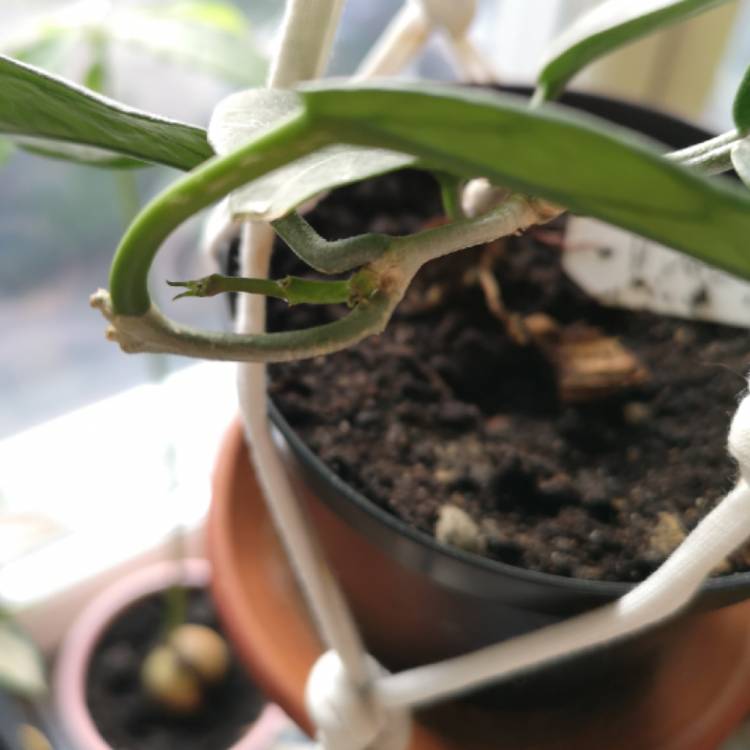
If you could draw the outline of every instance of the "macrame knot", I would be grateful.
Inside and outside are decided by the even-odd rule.
[[[746,394],[737,409],[732,420],[728,437],[728,449],[733,458],[737,461],[742,479],[750,485],[750,394]]]
[[[378,704],[372,692],[357,686],[348,675],[337,653],[333,651],[326,651],[316,662],[308,678],[306,689],[306,701],[308,710],[318,730],[317,738],[324,750],[407,750],[410,733],[410,719],[407,711],[399,709],[385,709]],[[387,672],[374,660],[368,656],[367,663],[371,676],[371,682]]]

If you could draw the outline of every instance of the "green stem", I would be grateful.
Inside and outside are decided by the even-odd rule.
[[[140,206],[140,199],[138,193],[138,188],[135,175],[130,172],[122,171],[116,171],[115,176],[116,184],[124,227],[127,228],[137,214]]]
[[[198,280],[179,282],[167,281],[170,286],[185,287],[186,291],[178,295],[175,299],[186,297],[208,297],[228,292],[258,294],[285,300],[291,305],[300,304],[336,304],[349,302],[352,291],[351,280],[334,281],[314,280],[288,276],[278,281],[261,278],[232,277],[219,274],[212,274]]]
[[[666,155],[668,159],[710,175],[721,173],[732,169],[731,152],[734,147],[748,136],[740,133],[736,130],[732,130],[684,149],[672,152]]]
[[[349,280],[351,313],[333,323],[302,330],[279,333],[246,335],[199,331],[181,326],[166,318],[154,306],[141,315],[123,315],[114,310],[105,291],[92,297],[92,305],[99,308],[112,325],[107,334],[127,352],[162,352],[220,360],[266,362],[288,361],[327,354],[358,342],[368,336],[382,332],[413,277],[422,265],[432,259],[524,229],[533,223],[547,221],[563,210],[547,203],[522,196],[513,196],[497,209],[474,219],[462,220],[406,237],[394,238],[388,251],[375,261],[359,271]]]
[[[345,272],[373,261],[382,256],[392,242],[392,238],[382,234],[365,234],[334,241],[327,241],[318,234],[303,217],[296,212],[292,213],[272,223],[273,228],[299,258],[309,266],[320,273],[332,274]]]
[[[111,324],[107,337],[117,342],[123,350],[130,353],[143,352],[161,352],[221,361],[280,362],[319,356],[338,350],[372,335],[382,332],[393,310],[403,294],[404,287],[400,285],[386,291],[376,292],[369,299],[361,301],[344,317],[331,323],[295,331],[246,335],[223,332],[208,332],[180,325],[162,315],[154,306],[146,313],[134,316],[117,314],[112,310],[107,292],[96,293],[91,299],[92,306],[99,309]]]
[[[439,184],[443,208],[446,215],[449,220],[454,221],[465,218],[461,202],[461,191],[463,180],[449,173],[434,170],[433,174]]]
[[[555,98],[551,93],[546,86],[538,85],[535,89],[530,99],[529,104],[529,108],[536,108],[542,105],[546,101],[550,101]]]
[[[178,180],[143,209],[126,232],[115,254],[110,273],[111,303],[116,314],[135,316],[145,314],[152,305],[146,284],[149,268],[162,243],[173,230],[191,216],[243,184],[269,171],[310,153],[331,140],[311,128],[303,111],[274,129],[226,156],[212,158]]]
[[[188,599],[186,587],[180,583],[175,583],[170,585],[164,594],[163,635],[164,641],[177,628],[184,624],[187,619]]]
[[[534,224],[547,222],[560,214],[564,209],[547,202],[516,194],[509,197],[498,207],[473,219],[464,219],[407,236],[397,238],[387,259],[390,263],[398,265],[412,274],[427,262],[462,249],[486,243],[503,236],[522,231]],[[377,268],[376,262],[372,267]]]

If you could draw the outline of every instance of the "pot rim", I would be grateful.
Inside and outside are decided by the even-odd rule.
[[[88,603],[65,636],[56,659],[52,683],[54,707],[65,734],[78,750],[112,750],[110,746],[101,735],[89,712],[86,700],[86,683],[91,656],[106,629],[126,609],[138,601],[162,590],[178,581],[187,586],[207,589],[211,578],[210,565],[206,559],[193,558],[180,561],[164,560],[133,571],[111,584]],[[283,714],[278,706],[269,703],[263,709],[249,730],[228,750],[261,750],[278,727],[280,718]]]

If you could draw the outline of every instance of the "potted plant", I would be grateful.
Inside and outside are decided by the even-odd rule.
[[[56,659],[53,696],[65,735],[75,748],[99,750],[136,743],[141,747],[224,747],[250,750],[263,747],[278,730],[284,716],[277,707],[266,705],[264,698],[243,671],[216,630],[216,618],[206,592],[210,576],[208,562],[197,558],[177,561],[165,560],[137,570],[109,586],[88,604],[65,637]]]
[[[270,82],[277,88],[236,94],[218,106],[208,134],[218,156],[213,158],[200,130],[120,108],[10,60],[3,61],[0,72],[14,87],[13,105],[0,109],[5,131],[78,142],[192,170],[144,209],[125,234],[113,262],[109,293],[98,293],[92,301],[110,321],[108,335],[126,351],[161,351],[255,363],[305,359],[344,349],[382,331],[419,270],[428,262],[557,219],[565,208],[598,218],[663,243],[741,277],[750,275],[743,242],[750,224],[750,200],[739,189],[699,174],[732,168],[747,179],[748,86],[742,85],[734,106],[738,130],[666,155],[652,143],[564,108],[546,104],[584,64],[626,41],[715,4],[694,1],[644,3],[639,16],[626,3],[608,2],[574,29],[544,67],[532,105],[501,94],[419,84],[316,83],[291,91],[284,88],[318,72],[336,17],[336,3],[323,4],[308,16],[291,2],[285,44]],[[271,233],[259,225],[248,231],[242,277],[215,276],[178,283],[183,295],[207,296],[228,291],[275,297],[294,305],[347,305],[347,314],[302,330],[263,333],[261,306],[245,302],[243,334],[205,333],[175,325],[152,305],[147,286],[148,269],[163,240],[179,223],[233,191],[229,206],[232,215],[273,223],[273,228],[302,261],[322,275],[344,274],[333,280],[288,275],[273,282],[265,276]],[[359,497],[335,477],[327,476],[325,493],[344,495],[340,514],[370,528],[374,549],[397,531],[396,570],[408,569],[406,556],[448,583],[482,595],[482,581],[502,572],[510,599],[497,609],[506,616],[509,603],[536,616],[532,627],[588,608],[626,591],[627,585],[609,586],[520,572],[483,562],[476,555],[491,533],[479,533],[468,509],[455,500],[450,511],[438,514],[438,534],[465,551],[441,548],[375,509],[358,507]],[[310,198],[339,185],[417,164],[437,176],[447,221],[425,229],[399,226],[400,237],[373,231],[328,242],[295,209]],[[524,339],[537,363],[552,361],[558,397],[570,393],[570,370],[582,372],[571,351],[581,344],[610,352],[604,360],[625,362],[615,386],[638,386],[645,376],[637,360],[602,329],[571,332],[548,315],[519,315],[501,304],[500,286],[481,271],[494,268],[491,256],[487,267],[475,262],[479,293],[510,335]],[[265,383],[261,366],[244,367],[243,403],[262,483],[288,527],[290,505],[277,499],[287,491],[264,428]],[[705,587],[705,598],[720,604],[746,596],[744,575]],[[314,554],[298,537],[301,575],[314,592]],[[466,217],[460,196],[465,182],[482,177],[488,182],[469,203]],[[552,471],[532,483],[537,496],[542,483],[553,493],[566,483]],[[742,525],[724,542],[729,553],[747,534]],[[459,422],[472,416],[450,407],[447,421]],[[371,619],[382,626],[394,612],[380,610]],[[466,595],[453,598],[451,612],[460,611]],[[644,410],[630,408],[630,419],[637,422]],[[306,460],[306,449],[296,445],[297,454]],[[326,631],[325,608],[317,607]],[[438,649],[427,658],[452,654]],[[481,634],[471,645],[487,642]]]

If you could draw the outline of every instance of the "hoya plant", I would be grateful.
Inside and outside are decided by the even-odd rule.
[[[684,0],[680,2],[603,3],[566,32],[542,67],[532,104],[500,93],[431,84],[396,83],[316,82],[289,89],[253,89],[232,95],[217,105],[207,133],[198,128],[126,107],[11,58],[0,59],[0,130],[11,137],[87,146],[141,162],[165,164],[187,172],[143,209],[128,228],[113,258],[109,291],[95,294],[93,302],[111,322],[107,334],[129,352],[168,352],[204,358],[270,362],[307,357],[341,349],[382,330],[419,268],[431,259],[523,230],[568,210],[593,216],[659,241],[741,277],[750,277],[746,239],[750,225],[750,199],[739,188],[707,176],[733,168],[750,181],[750,85],[746,76],[732,107],[737,129],[679,152],[668,153],[642,138],[552,103],[581,67],[609,51],[658,28],[720,4],[720,0]],[[227,196],[233,217],[268,222],[303,262],[320,274],[349,274],[346,279],[322,280],[211,277],[176,283],[184,296],[206,296],[232,291],[278,297],[292,304],[348,304],[350,313],[336,322],[305,330],[244,336],[187,329],[170,321],[152,303],[148,288],[149,269],[165,238],[185,220]],[[316,234],[296,209],[307,200],[331,188],[412,164],[439,176],[448,223],[401,238],[369,233],[330,243]],[[503,200],[477,216],[463,217],[459,197],[463,184],[478,176],[506,189]]]
[[[217,104],[208,131],[124,106],[17,60],[0,57],[0,130],[11,138],[31,138],[90,147],[137,162],[164,164],[186,172],[135,216],[115,252],[107,291],[96,292],[91,301],[108,319],[107,335],[128,352],[167,352],[202,358],[264,363],[306,358],[340,350],[383,330],[419,269],[430,260],[525,230],[569,211],[594,217],[658,241],[741,278],[750,279],[750,198],[740,185],[713,176],[733,169],[750,185],[750,73],[739,88],[732,106],[735,129],[678,152],[666,153],[661,145],[554,103],[569,81],[589,62],[654,30],[715,7],[723,0],[608,0],[567,30],[542,64],[532,101],[487,90],[434,84],[351,80],[297,82],[317,76],[321,50],[336,30],[326,15],[340,12],[341,1],[291,2],[290,27],[309,31],[318,47],[286,33],[281,59],[271,71],[270,88],[240,91]],[[165,240],[183,221],[225,199],[228,214],[237,221],[272,229],[317,276],[270,279],[262,273],[166,282],[177,288],[179,296],[203,297],[229,292],[284,299],[290,304],[347,305],[348,313],[333,322],[299,331],[231,333],[190,329],[169,319],[152,303],[148,271]],[[406,236],[363,234],[332,242],[318,235],[304,217],[303,205],[334,188],[410,165],[433,173],[441,186],[446,222]],[[466,184],[483,177],[488,197],[464,214]],[[304,577],[315,565],[315,555],[298,549],[298,569]],[[326,614],[337,607],[320,606],[317,613],[328,636],[335,628]],[[253,401],[263,404],[263,380],[257,378]],[[624,634],[632,626],[627,623],[606,633]],[[315,592],[317,583],[309,576],[305,586]]]

